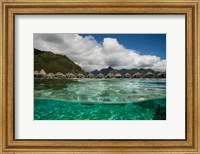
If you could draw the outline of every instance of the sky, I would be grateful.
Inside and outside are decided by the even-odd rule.
[[[166,71],[166,34],[80,34],[58,33],[34,33],[34,48],[46,51],[51,51],[60,54],[65,55],[77,64],[82,67],[83,70],[90,72],[96,69],[101,70],[102,68],[106,68],[110,66],[116,69],[122,69],[143,68],[147,69],[148,68],[152,69],[156,71]]]

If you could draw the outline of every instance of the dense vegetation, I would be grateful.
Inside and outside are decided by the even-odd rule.
[[[36,49],[34,49],[34,70],[38,70],[44,69],[46,73],[55,73],[59,72],[66,73],[70,72],[73,73],[84,73],[84,72],[81,68],[81,67],[77,65],[67,57],[65,55],[55,54],[49,51],[43,51]]]

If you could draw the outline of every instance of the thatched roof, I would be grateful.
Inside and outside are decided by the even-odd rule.
[[[96,76],[99,78],[103,78],[105,76],[101,73],[100,73]]]
[[[83,78],[86,76],[84,74],[80,73],[76,75],[78,76],[76,77]]]
[[[55,76],[64,77],[66,76],[62,73],[58,72],[55,74]]]
[[[66,77],[71,78],[69,77],[74,77],[76,76],[72,73],[68,73],[67,72]]]
[[[123,76],[119,73],[115,74],[115,77],[121,77]]]
[[[145,78],[149,78],[156,77],[156,75],[155,75],[151,72],[147,72],[144,76]]]
[[[39,71],[34,71],[34,75],[38,75],[39,73]]]
[[[166,75],[166,72],[161,72],[157,75]]]
[[[144,75],[155,75],[151,72],[148,72]]]
[[[92,78],[94,77],[94,74],[90,73],[87,75],[87,77]]]
[[[114,77],[114,74],[110,73],[106,75],[108,76],[106,77]]]
[[[46,76],[50,77],[54,77],[56,76],[52,73],[50,73]]]
[[[127,77],[131,77],[132,76],[128,73],[127,73],[123,76]]]
[[[45,71],[42,69],[41,69],[39,73],[41,75],[47,75]]]
[[[54,75],[60,75],[62,73],[58,72]]]
[[[133,73],[133,77],[135,75],[139,75],[137,76],[142,75],[142,74],[138,72],[134,74]]]
[[[162,72],[157,75],[159,77],[166,78],[166,72]]]
[[[139,72],[138,72],[134,74],[133,73],[132,77],[142,77],[143,75]]]

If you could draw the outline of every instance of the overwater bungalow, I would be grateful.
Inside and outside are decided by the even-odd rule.
[[[85,78],[85,75],[81,73],[79,73],[78,75],[77,73],[77,78]]]
[[[38,77],[42,77],[43,78],[47,77],[47,74],[46,73],[42,68],[38,74]]]
[[[101,73],[100,72],[97,76],[97,78],[104,78],[104,75]]]
[[[151,72],[147,72],[144,76],[144,78],[153,78],[154,76],[155,75]]]
[[[126,78],[130,78],[132,76],[128,73],[127,73],[123,76]]]
[[[36,77],[37,79],[39,72],[40,71],[34,71],[34,77]]]
[[[120,73],[116,73],[118,74],[115,74],[115,78],[122,78],[122,75]]]
[[[71,73],[75,76],[72,78],[77,78],[77,74],[75,73]]]
[[[89,78],[94,78],[94,74],[90,73],[86,76]]]
[[[66,77],[63,73],[57,72],[55,75],[56,78],[65,78]]]
[[[114,76],[114,74],[110,73],[109,74],[108,73],[106,77],[109,78],[113,78]]]
[[[50,74],[47,74],[47,78],[50,78],[51,79],[55,77],[56,76],[52,73],[48,73]]]
[[[141,73],[137,72],[138,73],[133,74],[132,77],[135,78],[141,78],[143,75]]]
[[[158,77],[161,78],[166,78],[166,72],[162,72],[158,74]]]
[[[76,76],[72,73],[67,73],[66,76],[68,78],[74,78]]]

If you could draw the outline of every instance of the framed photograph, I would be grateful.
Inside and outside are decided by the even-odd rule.
[[[82,34],[60,33],[33,33],[34,49],[34,120],[166,120],[166,34]],[[133,49],[136,48],[141,51]],[[155,51],[154,54],[150,52]]]
[[[200,125],[199,118],[199,90],[200,86],[199,75],[199,62],[200,58],[199,49],[199,11],[200,1],[196,0],[183,1],[177,0],[171,1],[165,0],[161,1],[113,0],[106,1],[92,0],[75,1],[65,0],[39,0],[35,1],[29,0],[20,0],[10,1],[2,0],[0,4],[1,10],[0,27],[0,59],[0,75],[0,97],[1,141],[1,153],[98,153],[199,153],[200,143],[199,131]]]

